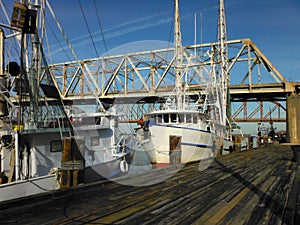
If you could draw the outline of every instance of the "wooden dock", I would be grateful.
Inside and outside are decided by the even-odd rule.
[[[138,186],[122,185],[116,182],[104,181],[67,190],[61,190],[31,198],[5,204],[0,204],[0,224],[173,224],[300,224],[300,163],[295,162],[298,156],[296,146],[293,153],[291,146],[275,145],[265,147],[218,157],[210,165],[207,169],[199,171],[199,165],[203,167],[203,163],[190,163],[182,168],[174,167],[152,170],[139,176],[129,176],[125,178],[118,178],[118,182],[128,182],[134,184],[150,184],[145,186]],[[156,184],[152,184],[156,179],[162,181]]]

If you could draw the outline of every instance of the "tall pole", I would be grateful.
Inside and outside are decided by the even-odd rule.
[[[177,105],[177,109],[180,110],[182,109],[182,56],[183,52],[182,43],[181,37],[180,24],[179,7],[178,0],[175,0],[175,21],[174,32],[175,52],[175,64],[176,78],[175,83],[176,81],[176,87]]]
[[[226,107],[225,110],[222,110],[222,119],[223,124],[226,124],[226,118],[228,118],[230,122],[231,118],[231,110],[229,92],[229,85],[230,77],[228,69],[228,54],[227,37],[227,33],[226,22],[225,13],[224,0],[219,0],[219,11],[218,32],[218,39],[220,47],[221,67],[221,74],[222,104],[223,104],[222,108]]]
[[[196,45],[197,41],[197,15],[195,12],[194,17],[194,45]],[[196,52],[197,54],[196,48],[195,46],[194,52],[195,58],[196,56]]]
[[[0,75],[3,75],[4,73],[4,37],[5,39],[4,35],[4,32],[0,27]]]

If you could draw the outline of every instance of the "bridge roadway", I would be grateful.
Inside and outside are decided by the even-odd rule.
[[[213,162],[207,169],[199,171],[199,162],[187,164],[177,172],[179,166],[160,169],[155,169],[141,174],[118,178],[118,182],[126,181],[128,185],[123,185],[110,181],[103,181],[89,185],[83,185],[72,189],[56,191],[52,193],[0,205],[0,221],[4,224],[173,224],[300,224],[299,204],[300,200],[300,164],[294,160],[300,157],[297,153],[298,148],[294,147],[294,155],[290,146],[276,145],[269,146],[252,150],[234,153],[218,157]],[[174,175],[154,185],[153,180],[163,178],[170,175]],[[130,186],[129,183],[144,184],[147,186]]]
[[[300,92],[300,82],[287,82],[285,83],[277,83],[255,84],[234,84],[230,85],[230,91],[231,101],[235,102],[254,101],[285,101],[287,95]],[[99,96],[99,98],[102,102],[109,103],[129,104],[130,103],[143,103],[164,102],[166,96],[174,95],[176,93],[172,92],[175,86],[166,86],[168,87],[161,88],[154,92],[145,90],[135,91],[128,91],[125,93],[122,91],[109,92],[104,96]],[[78,104],[82,103],[87,104],[96,104],[95,95],[90,94],[90,95],[86,93],[84,96],[71,95],[66,97],[62,97],[66,104]],[[190,85],[187,94],[196,98],[200,93],[204,93],[205,87],[198,85]]]

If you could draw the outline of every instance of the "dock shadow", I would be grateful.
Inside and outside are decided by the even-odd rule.
[[[216,158],[215,163],[220,166],[220,168],[223,172],[231,174],[231,176],[237,180],[242,184],[244,188],[248,188],[250,193],[251,192],[259,196],[259,200],[252,213],[248,220],[245,224],[258,224],[261,219],[265,209],[262,210],[261,204],[265,208],[269,208],[273,213],[274,214],[280,218],[282,217],[285,207],[284,205],[267,193],[261,190],[258,186],[253,184],[252,182],[247,180],[237,172],[236,172],[232,169],[226,166]]]

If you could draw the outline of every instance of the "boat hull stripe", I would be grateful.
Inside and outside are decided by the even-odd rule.
[[[186,127],[178,126],[169,125],[159,124],[151,124],[151,126],[156,126],[167,127],[181,129],[192,130],[208,133],[212,133],[206,130],[203,130],[195,128]]]
[[[183,142],[180,144],[187,146],[192,146],[196,147],[203,148],[213,149],[213,146],[205,145],[206,144],[201,144],[189,143]],[[227,151],[231,150],[229,148],[224,148],[223,150]]]
[[[208,148],[212,149],[212,146],[207,145],[203,144],[197,144],[193,143],[181,142],[181,144],[187,146],[191,146],[203,148]]]

